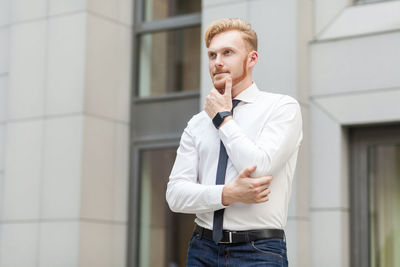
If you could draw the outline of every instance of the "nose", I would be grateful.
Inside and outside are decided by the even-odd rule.
[[[220,54],[217,54],[215,61],[215,65],[218,66],[223,66],[223,62],[222,57]]]

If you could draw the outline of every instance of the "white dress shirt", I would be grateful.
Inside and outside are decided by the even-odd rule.
[[[219,129],[215,128],[210,117],[203,111],[192,117],[182,135],[175,162],[169,178],[166,195],[167,201],[172,211],[184,213],[196,213],[196,224],[212,230],[214,210],[225,208],[223,225],[223,229],[235,231],[267,228],[282,229],[286,226],[288,205],[298,152],[302,137],[302,121],[300,107],[297,101],[289,96],[278,94],[261,92],[254,83],[235,98],[241,101],[234,110],[233,119],[222,125]],[[232,183],[240,171],[255,164],[257,168],[251,177],[257,177],[267,175],[274,175],[270,188],[269,201],[252,205],[239,202],[226,206],[222,205],[222,193],[223,185],[215,185],[220,145],[220,139],[224,144],[229,157],[227,165],[225,184]]]

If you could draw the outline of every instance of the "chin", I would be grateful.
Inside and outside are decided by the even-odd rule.
[[[221,90],[224,90],[225,88],[225,79],[222,80],[214,81],[213,84],[215,88],[216,89],[221,92]]]

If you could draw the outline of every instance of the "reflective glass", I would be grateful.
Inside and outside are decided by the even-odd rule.
[[[200,47],[201,43],[200,38],[200,26],[176,30],[140,35],[139,82],[139,97],[157,96],[175,92],[199,90],[200,84]]]
[[[201,11],[201,0],[148,0],[144,2],[144,21],[150,21],[154,20],[163,19],[174,16],[187,14],[196,13]]]
[[[369,188],[369,208],[370,240],[370,257],[371,267],[400,267],[400,173],[400,145],[379,145],[371,146],[368,150]]]
[[[157,150],[149,150],[143,151],[140,155],[140,196],[139,241],[139,266],[144,267],[166,266],[171,267],[186,266],[186,260],[187,246],[194,227],[194,215],[180,214],[171,212],[165,199],[166,188],[169,175],[175,159],[176,153],[176,149],[159,149]]]

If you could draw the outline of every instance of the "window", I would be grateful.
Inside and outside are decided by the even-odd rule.
[[[352,131],[353,155],[353,165],[351,198],[352,202],[351,209],[352,249],[352,267],[389,267],[400,266],[400,226],[400,126],[388,126],[386,127],[379,127],[355,129]]]
[[[176,156],[176,149],[179,144],[180,136],[191,116],[199,112],[200,66],[201,26],[201,0],[136,0],[133,49],[133,99],[132,103],[131,152],[132,164],[130,174],[128,245],[128,266],[133,267],[172,267],[185,266],[188,243],[193,231],[195,215],[191,214],[180,214],[171,212],[165,198],[167,182]]]
[[[149,0],[144,2],[144,6],[143,11],[144,21],[149,21],[163,19],[175,16],[188,14],[197,13],[201,11],[201,1],[195,0],[167,0],[169,1],[163,0]]]
[[[368,164],[369,204],[369,221],[370,249],[370,267],[400,266],[400,256],[398,252],[400,251],[400,144],[382,144],[369,146],[367,154],[368,156]]]
[[[176,148],[160,148],[162,149],[143,150],[139,153],[140,163],[140,178],[139,193],[140,197],[138,237],[138,266],[145,267],[161,266],[170,267],[186,266],[186,258],[187,246],[193,230],[194,215],[174,213],[170,211],[165,199],[166,186],[168,181],[168,177],[173,165],[176,155]]]
[[[138,98],[142,98],[158,96],[164,96],[172,93],[189,92],[199,91],[200,83],[201,15],[200,17],[201,5],[201,0],[171,0],[167,1],[163,0],[142,0],[137,2],[137,7],[135,29],[135,72],[135,94]]]

